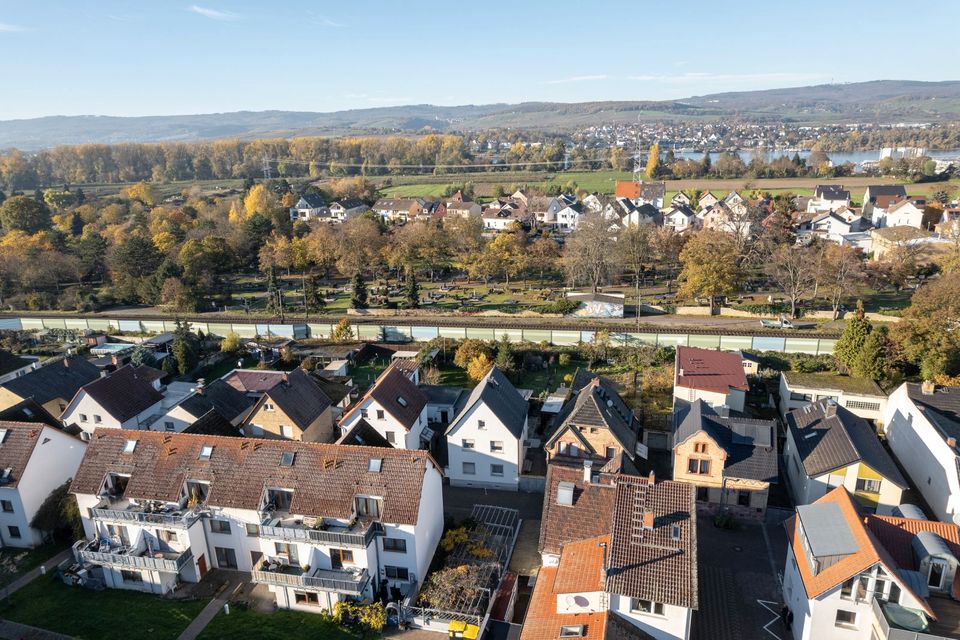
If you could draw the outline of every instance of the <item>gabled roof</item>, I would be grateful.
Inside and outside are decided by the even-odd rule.
[[[0,421],[0,431],[6,431],[2,441],[0,441],[0,477],[7,473],[7,480],[0,483],[0,487],[17,487],[19,481],[23,475],[38,443],[44,428],[51,428],[42,424],[8,421]]]
[[[558,554],[565,543],[607,534],[611,531],[616,491],[612,475],[601,473],[597,483],[585,482],[582,462],[568,463],[554,460],[548,465],[538,548],[543,553]],[[572,505],[562,505],[557,502],[558,486],[562,481],[574,485]]]
[[[181,433],[237,437],[241,437],[242,435],[238,427],[234,425],[214,409],[210,409],[209,411],[202,415],[186,428]]]
[[[456,430],[465,416],[478,404],[484,404],[508,430],[514,437],[518,439],[522,436],[528,410],[527,403],[516,389],[499,369],[495,365],[475,387],[464,404],[462,409],[451,422],[447,430],[447,435]]]
[[[43,424],[59,430],[65,430],[61,421],[51,414],[41,405],[34,400],[30,399],[25,399],[0,411],[0,421],[7,421],[36,424]]]
[[[82,386],[98,379],[100,375],[98,368],[80,356],[68,356],[62,360],[50,363],[2,385],[6,389],[23,399],[31,398],[41,405],[57,398],[72,399]]]
[[[796,450],[805,471],[809,477],[814,477],[861,462],[869,467],[886,479],[903,489],[908,488],[908,484],[893,461],[883,448],[872,428],[865,420],[828,398],[814,404],[791,411],[786,417]]]
[[[31,365],[35,360],[28,359],[12,353],[8,350],[0,349],[0,375],[4,375]]]
[[[244,393],[262,393],[270,389],[284,379],[286,372],[281,371],[261,370],[248,370],[236,369],[229,372],[220,379],[236,389]]]
[[[197,420],[212,409],[230,422],[242,414],[254,404],[254,400],[223,380],[219,379],[207,385],[180,403],[181,407]]]
[[[382,520],[387,523],[416,524],[426,469],[439,468],[426,451],[349,446],[282,440],[271,440],[109,429],[98,429],[94,433],[71,487],[74,494],[99,494],[108,473],[130,474],[124,497],[137,500],[175,501],[182,497],[186,480],[209,482],[208,505],[214,507],[252,509],[261,508],[265,488],[293,488],[290,513],[308,516],[322,516],[347,519],[354,515],[354,497],[359,494],[384,498]],[[294,453],[294,463],[288,467],[280,464],[283,453]],[[137,441],[132,453],[123,453],[128,439]],[[213,447],[209,459],[199,457],[202,447]],[[382,460],[379,471],[371,471],[370,459]]]
[[[633,414],[616,391],[615,385],[607,378],[600,376],[592,376],[584,386],[583,377],[590,372],[578,369],[573,382],[573,389],[579,389],[560,411],[555,420],[556,427],[545,446],[550,449],[562,434],[569,430],[577,434],[584,428],[604,428],[610,432],[630,459],[634,457],[639,434],[639,426]],[[601,453],[594,451],[587,441],[581,438],[585,448],[592,453]]]
[[[686,483],[670,481],[655,483],[652,478],[618,475],[609,562],[606,585],[610,593],[693,609],[698,609],[697,538],[695,496],[695,486]]]
[[[872,200],[879,196],[895,197],[906,198],[907,193],[905,187],[902,185],[868,185],[866,190],[871,200]]]
[[[776,428],[776,421],[721,416],[700,399],[690,403],[676,398],[677,411],[680,418],[674,440],[674,449],[700,431],[706,432],[727,454],[723,472],[724,477],[748,479],[766,482],[776,482],[778,474]]]
[[[83,386],[69,405],[73,405],[75,399],[84,393],[100,405],[108,414],[121,423],[136,416],[162,400],[162,394],[153,387],[151,380],[142,376],[137,367],[128,364],[107,375]]]
[[[925,395],[920,384],[912,383],[905,383],[907,387],[907,394],[909,398],[923,414],[926,419],[939,431],[944,439],[951,437],[960,441],[960,387],[952,387],[941,385],[935,385],[933,393]]]
[[[743,368],[742,358],[739,352],[730,352],[692,347],[678,346],[676,352],[676,367],[675,386],[725,394],[731,389],[747,391],[749,388]]]
[[[838,200],[850,200],[850,191],[844,189],[842,185],[828,185],[816,185],[814,196],[822,199],[835,201]]]
[[[305,430],[331,405],[331,401],[307,373],[298,368],[290,372],[283,381],[268,390],[258,402],[257,406],[251,411],[251,415],[258,410],[260,406],[269,401],[275,404],[276,408],[281,411],[301,430]]]
[[[343,423],[352,415],[369,399],[374,400],[388,412],[403,426],[408,430],[413,427],[427,403],[427,396],[403,373],[399,360],[394,362],[384,370],[364,396],[345,413],[340,422]]]
[[[307,208],[316,209],[325,207],[326,204],[323,198],[320,194],[313,193],[311,194],[302,194],[296,205],[299,206],[302,200],[307,206]]]
[[[361,418],[346,432],[335,443],[339,445],[364,446],[374,447],[394,448],[392,444],[388,441],[373,427],[365,420]]]

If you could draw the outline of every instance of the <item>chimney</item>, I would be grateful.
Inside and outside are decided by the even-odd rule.
[[[607,573],[607,542],[600,542],[599,545],[602,551],[601,581],[605,588],[606,583]]]
[[[929,380],[924,380],[921,385],[921,393],[928,396],[933,395],[936,389],[936,385],[933,381]]]
[[[837,410],[837,404],[833,399],[828,399],[825,404],[825,410],[824,412],[826,417],[831,417],[836,416]]]
[[[653,470],[651,470],[648,476],[648,480],[650,484],[655,484],[655,474]]]
[[[120,366],[119,365],[119,361],[118,357],[115,354],[111,356],[111,363],[116,367]]]
[[[644,530],[653,530],[654,526],[654,513],[651,511],[643,511],[643,517],[642,526]]]
[[[588,484],[591,482],[592,465],[592,461],[588,460],[584,460],[583,465],[583,481]]]
[[[205,378],[198,378],[196,386],[196,395],[203,395],[205,388]]]
[[[946,444],[951,448],[956,448],[957,444],[957,442],[956,438],[952,437],[948,437],[946,440]]]

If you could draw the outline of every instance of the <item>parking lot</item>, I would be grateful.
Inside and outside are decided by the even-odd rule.
[[[788,640],[789,636],[778,617],[781,605],[780,584],[787,543],[782,523],[788,512],[772,509],[768,514],[768,525],[743,525],[735,532],[715,528],[711,518],[701,516],[698,520],[699,574],[699,611],[694,614],[692,639],[697,640]]]

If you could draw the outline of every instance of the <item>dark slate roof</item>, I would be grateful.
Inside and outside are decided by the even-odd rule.
[[[902,185],[869,185],[867,189],[872,200],[879,196],[897,197],[897,196],[906,198],[906,188]]]
[[[786,418],[798,454],[808,476],[815,477],[858,462],[862,462],[881,475],[901,488],[907,488],[908,484],[893,461],[884,449],[867,421],[829,399],[791,411]]]
[[[462,409],[451,422],[447,430],[447,434],[456,429],[463,417],[478,403],[486,405],[515,438],[521,438],[528,409],[527,403],[516,389],[499,369],[494,366],[476,386],[470,394]]]
[[[573,389],[579,389],[574,397],[567,401],[555,419],[556,427],[545,445],[549,449],[563,432],[571,428],[579,430],[585,427],[605,428],[611,432],[629,458],[634,457],[639,434],[639,426],[632,412],[617,393],[615,384],[607,378],[591,374],[584,370],[577,370],[572,385]],[[583,445],[589,450],[589,444],[584,440]],[[586,375],[590,377],[584,382]]]
[[[32,364],[36,361],[24,358],[9,351],[0,349],[0,375],[7,374]]]
[[[209,411],[202,415],[193,423],[186,428],[182,433],[236,437],[243,437],[238,427],[233,424],[214,409],[210,409]]]
[[[650,200],[657,198],[664,198],[666,190],[664,182],[641,182],[639,186],[639,191],[641,199]]]
[[[0,411],[0,421],[9,421],[26,423],[45,424],[57,429],[63,429],[63,425],[56,417],[51,414],[41,405],[34,400],[29,398]]]
[[[184,400],[180,406],[196,419],[198,419],[209,411],[214,410],[228,421],[232,421],[243,413],[253,405],[254,400],[226,382],[218,379]]]
[[[960,441],[960,387],[950,387],[937,385],[932,395],[924,395],[920,384],[906,383],[908,396],[923,413],[926,418],[943,434],[944,439],[951,437]]]
[[[424,384],[419,387],[426,395],[428,399],[428,403],[456,406],[461,396],[468,392],[463,388],[446,385],[428,385]]]
[[[584,474],[582,463],[566,463],[553,459],[548,466],[538,548],[542,553],[559,554],[563,545],[570,542],[607,534],[611,531],[616,491],[612,475],[601,474],[599,483],[586,483],[583,479]],[[560,482],[568,482],[574,485],[573,506],[557,504],[557,488]]]
[[[417,420],[427,403],[427,397],[404,373],[401,369],[400,361],[394,361],[379,377],[361,400],[356,403],[342,418],[341,422],[345,420],[359,408],[367,398],[371,398],[381,405],[401,424],[409,430]]]
[[[274,386],[266,392],[259,402],[262,403],[269,399],[301,430],[305,430],[331,405],[331,401],[309,375],[301,369],[295,369],[287,375],[285,380]]]
[[[337,405],[357,387],[352,384],[347,384],[343,381],[344,377],[338,377],[335,379],[325,377],[317,373],[311,375],[312,380],[317,384],[333,405]]]
[[[62,360],[50,363],[8,382],[2,386],[21,398],[31,398],[40,404],[44,404],[56,398],[72,399],[81,387],[99,378],[101,373],[95,366],[80,356],[68,356]]]
[[[351,209],[363,206],[365,206],[364,201],[358,198],[345,198],[345,199],[336,200],[335,204],[341,205],[344,209]]]
[[[776,421],[721,416],[700,399],[690,403],[677,398],[676,403],[679,419],[674,442],[675,448],[697,433],[704,431],[727,453],[723,476],[776,483],[778,474],[776,430]]]
[[[694,609],[698,609],[697,537],[695,498],[695,486],[686,483],[670,481],[654,483],[652,478],[618,475],[617,482],[606,590],[620,595]],[[644,526],[645,514],[652,516],[652,529]]]
[[[336,444],[340,445],[363,446],[390,448],[395,448],[377,430],[365,420],[361,418],[345,433],[337,440]]]
[[[354,497],[359,494],[384,497],[382,520],[387,523],[416,524],[426,469],[437,465],[426,451],[333,445],[275,439],[270,440],[99,428],[94,433],[71,487],[74,494],[98,494],[108,473],[130,474],[125,494],[130,499],[172,502],[181,497],[186,479],[209,482],[208,505],[212,507],[259,509],[266,487],[295,487],[290,512],[301,515],[347,519],[354,513]],[[283,453],[295,453],[294,463],[288,467],[280,464]],[[210,459],[201,459],[200,452],[203,446],[214,447]],[[370,459],[381,459],[380,471],[370,471]],[[123,453],[127,440],[136,440],[133,453]]]
[[[126,365],[106,376],[85,385],[81,390],[93,399],[110,415],[119,422],[123,422],[139,414],[162,400],[163,396],[153,386],[151,381],[141,376],[133,365]]]
[[[309,208],[323,208],[326,204],[322,196],[318,194],[304,194],[301,196],[301,200],[305,201]],[[299,205],[299,200],[297,204]]]
[[[830,200],[850,200],[850,194],[849,190],[845,190],[842,185],[817,185],[815,191],[815,197]]]

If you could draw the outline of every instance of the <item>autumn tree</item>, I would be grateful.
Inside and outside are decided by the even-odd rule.
[[[557,242],[551,238],[541,237],[529,245],[527,252],[529,257],[531,266],[535,268],[539,274],[539,279],[542,286],[544,281],[544,274],[555,269],[561,254],[560,248]]]
[[[729,234],[720,231],[702,230],[693,235],[687,242],[679,256],[682,268],[679,278],[681,284],[677,296],[683,298],[708,297],[711,309],[716,308],[716,298],[734,294],[742,278],[742,272],[739,265],[735,242]]]
[[[571,233],[565,245],[563,260],[564,269],[570,282],[575,286],[580,282],[588,283],[594,293],[602,284],[606,283],[616,268],[616,244],[610,221],[605,219],[601,213],[590,213],[584,217],[575,231]]]
[[[646,175],[648,179],[653,179],[657,177],[660,166],[660,148],[658,143],[653,143],[650,148],[648,154],[646,166]]]
[[[839,317],[839,310],[843,299],[857,294],[861,289],[865,276],[863,265],[862,252],[848,245],[842,245],[834,243],[827,243],[823,250],[823,255],[820,268],[817,289],[825,295],[830,302],[834,321]]]
[[[529,263],[529,258],[526,249],[526,240],[521,230],[499,233],[487,246],[486,250],[491,254],[491,258],[498,267],[498,272],[505,277],[506,286],[509,286],[511,277],[518,277],[523,273]]]
[[[468,367],[469,363],[482,354],[490,358],[491,352],[489,345],[485,341],[474,339],[466,339],[461,341],[456,350],[454,356],[454,364],[459,367],[465,369]]]
[[[845,328],[834,348],[834,357],[847,368],[851,369],[859,357],[865,343],[873,328],[872,324],[864,315],[862,302],[858,301],[857,313],[847,321]]]
[[[244,197],[243,202],[243,206],[246,217],[259,213],[264,214],[268,213],[275,205],[275,196],[268,190],[264,184],[258,183],[251,188]]]
[[[653,257],[653,252],[651,239],[652,225],[638,224],[628,226],[620,232],[616,242],[617,261],[625,271],[629,273],[634,282],[638,306],[637,317],[638,326],[640,322],[639,308],[641,279],[646,267],[651,261]]]
[[[931,281],[918,289],[913,295],[910,306],[905,309],[899,322],[895,325],[891,336],[903,358],[919,367],[922,376],[928,380],[943,375],[954,376],[960,374],[960,297],[960,272],[951,272]]]
[[[347,319],[348,318],[342,318],[334,328],[331,334],[331,340],[338,343],[350,341],[354,339],[354,332]]]
[[[467,367],[467,374],[470,380],[475,383],[479,382],[493,367],[493,362],[486,353],[481,353],[470,361]]]
[[[152,206],[157,203],[159,198],[153,185],[145,181],[140,181],[123,189],[122,195],[130,200],[137,200],[148,206]]]
[[[50,228],[51,224],[51,216],[49,208],[44,203],[22,195],[17,195],[6,199],[0,207],[0,224],[5,232],[20,231],[31,234]]]
[[[770,275],[773,281],[790,302],[791,317],[797,318],[797,309],[799,301],[814,288],[817,280],[817,249],[809,246],[796,246],[789,244],[781,244],[770,255],[769,269]]]

